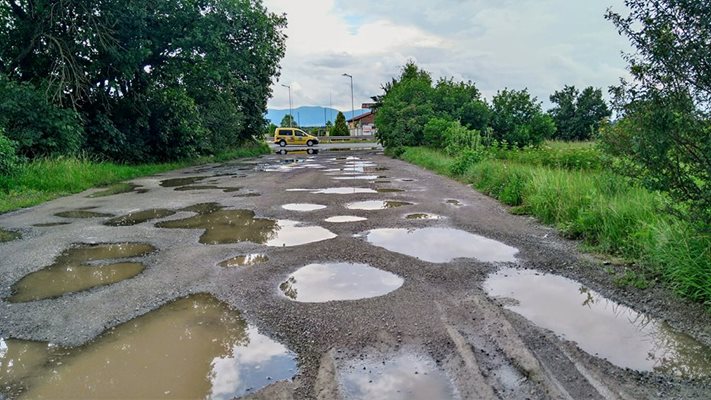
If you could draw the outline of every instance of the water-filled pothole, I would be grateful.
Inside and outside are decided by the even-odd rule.
[[[329,263],[325,264],[310,264],[299,269],[288,277],[288,279],[280,284],[279,288],[288,298],[301,302],[323,302],[341,300],[353,300],[381,296],[397,289],[404,283],[403,279],[395,274],[372,267],[366,264],[338,263]]]
[[[0,390],[10,397],[37,398],[155,398],[178,399],[192,398],[231,399],[257,390],[279,380],[291,379],[296,373],[295,355],[284,346],[259,333],[256,328],[247,324],[235,310],[207,295],[194,295],[176,301],[110,330],[85,346],[67,349],[45,343],[16,340],[0,340]]]
[[[264,254],[260,254],[249,254],[237,256],[226,260],[219,263],[220,266],[225,267],[234,267],[247,266],[259,264],[264,263],[268,261],[268,256]]]
[[[459,200],[453,199],[448,199],[444,202],[447,204],[448,204],[459,207],[460,206],[462,206],[462,204]]]
[[[404,192],[404,190],[403,189],[391,188],[379,188],[375,190],[379,193],[391,193]]]
[[[50,222],[46,223],[43,223],[33,224],[33,226],[38,227],[53,227],[57,226],[66,225],[70,224],[70,222]]]
[[[437,367],[434,361],[427,357],[406,353],[401,353],[383,360],[353,360],[338,369],[339,383],[343,391],[341,395],[346,399],[373,399],[406,400],[458,399],[460,395],[452,382],[442,370]]]
[[[225,210],[213,203],[193,206],[184,210],[198,212],[198,215],[184,219],[167,221],[157,223],[155,227],[178,229],[205,229],[199,241],[204,244],[225,244],[242,242],[246,241],[271,246],[295,246],[334,238],[336,235],[324,228],[317,226],[302,226],[297,221],[256,218],[254,212],[249,210]]]
[[[0,243],[20,239],[22,235],[18,232],[10,230],[6,230],[2,228],[0,228]]]
[[[334,223],[358,222],[367,220],[368,219],[364,217],[354,216],[349,216],[345,215],[343,216],[335,216],[325,219],[325,222]]]
[[[191,185],[189,186],[183,186],[175,187],[174,191],[187,191],[210,190],[221,190],[226,193],[234,192],[239,191],[242,187],[222,187],[214,185]]]
[[[134,212],[125,215],[113,218],[105,222],[105,225],[112,226],[130,226],[145,222],[150,220],[162,218],[175,214],[175,211],[164,209],[151,209],[147,210]]]
[[[380,210],[393,208],[410,205],[413,205],[413,203],[403,201],[389,200],[369,200],[365,201],[362,201],[346,204],[346,208],[356,210]]]
[[[24,302],[60,296],[66,293],[76,292],[114,283],[133,277],[143,271],[145,265],[135,262],[127,262],[126,259],[144,256],[156,250],[152,245],[141,243],[116,243],[112,244],[83,244],[65,250],[61,255],[57,257],[52,265],[27,275],[12,286],[12,294],[7,300],[11,302]],[[96,262],[112,260],[112,263],[95,264]]]
[[[325,205],[310,203],[291,203],[282,205],[282,208],[291,211],[307,212],[325,209],[326,207]]]
[[[515,256],[519,251],[515,248],[488,238],[453,228],[427,228],[417,229],[386,228],[372,230],[366,233],[366,238],[369,243],[392,251],[435,263],[443,263],[451,261],[456,258],[473,258],[485,262],[512,262],[516,260]]]
[[[257,197],[261,196],[261,194],[256,192],[248,192],[250,193],[245,193],[236,195],[233,197]]]
[[[75,210],[60,212],[53,215],[64,218],[83,219],[92,218],[109,217],[113,217],[113,214],[97,212],[79,209],[80,210]]]
[[[576,342],[578,346],[589,354],[604,358],[617,366],[642,371],[653,371],[690,378],[707,377],[711,375],[711,348],[705,346],[687,335],[676,331],[666,323],[637,312],[628,307],[614,302],[570,279],[556,275],[540,273],[533,270],[519,270],[511,268],[504,268],[488,277],[484,284],[488,296],[515,299],[516,305],[508,303],[505,307],[525,317],[537,325],[550,330],[565,339]]]
[[[108,187],[103,190],[94,193],[88,196],[89,198],[93,198],[109,196],[119,194],[125,193],[132,192],[138,188],[140,188],[140,185],[129,183],[118,183]]]
[[[443,218],[440,216],[435,214],[425,213],[411,213],[413,214],[408,214],[404,217],[409,220],[437,220]]]
[[[378,176],[376,175],[355,175],[351,176],[337,176],[332,179],[339,180],[374,180],[378,178]]]
[[[378,192],[373,189],[368,188],[356,187],[330,187],[332,188],[315,189],[310,193],[317,194],[359,194],[366,193],[373,194]]]
[[[191,185],[197,182],[207,178],[208,177],[202,177],[199,176],[195,177],[173,178],[160,181],[160,186],[165,187],[177,187]]]

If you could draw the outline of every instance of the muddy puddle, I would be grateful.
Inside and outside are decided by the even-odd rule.
[[[47,343],[0,339],[0,391],[13,398],[68,398],[77,399],[100,398],[231,399],[257,390],[279,380],[291,379],[297,371],[295,356],[283,345],[272,340],[244,321],[238,312],[208,295],[195,295],[169,304],[108,331],[94,341],[77,348],[61,348]]]
[[[511,268],[504,268],[488,277],[483,286],[489,296],[514,300],[505,307],[525,317],[537,325],[554,332],[560,337],[575,342],[583,350],[592,355],[603,358],[620,367],[643,371],[652,371],[689,378],[707,377],[711,375],[711,349],[687,335],[673,329],[667,323],[649,317],[612,301],[574,281],[560,276],[542,273],[532,270],[519,270]]]
[[[125,193],[132,192],[141,187],[142,186],[130,183],[119,183],[110,186],[100,191],[94,193],[86,197],[93,198],[103,197]]]
[[[337,176],[332,179],[339,180],[374,180],[378,178],[378,176],[376,175],[356,175],[352,176]]]
[[[433,263],[446,263],[458,258],[473,258],[483,262],[512,262],[516,260],[515,256],[519,251],[515,248],[488,238],[452,228],[424,228],[420,229],[387,228],[371,230],[365,234],[366,240],[373,245]]]
[[[183,210],[198,212],[198,215],[183,219],[160,222],[154,226],[161,228],[178,229],[203,229],[204,231],[199,240],[202,244],[226,244],[242,242],[249,242],[271,246],[295,246],[334,238],[336,235],[324,228],[317,226],[302,226],[298,221],[282,220],[275,220],[255,217],[254,212],[249,210],[225,210],[213,203],[207,203],[187,208]]]
[[[53,215],[64,218],[81,219],[95,218],[108,217],[113,217],[113,214],[96,212],[83,209],[75,210],[60,212]]]
[[[0,243],[5,242],[16,240],[21,238],[23,236],[18,232],[1,228],[0,229]]]
[[[175,187],[174,191],[186,191],[209,190],[221,190],[226,193],[234,192],[239,191],[242,187],[222,187],[214,185],[194,185],[192,186],[183,186]]]
[[[43,223],[33,224],[33,226],[38,227],[52,227],[65,225],[69,225],[71,223],[69,222],[50,222],[46,223]]]
[[[232,267],[248,266],[253,265],[264,263],[268,261],[268,256],[264,254],[247,254],[245,255],[240,255],[226,260],[219,263],[220,266],[229,268]]]
[[[364,217],[354,216],[343,215],[345,216],[335,216],[325,219],[325,222],[334,223],[339,223],[358,222],[367,220],[368,219]]]
[[[245,193],[236,195],[233,197],[257,197],[261,196],[261,194],[256,192],[248,192],[250,193]]]
[[[374,268],[366,264],[338,263],[328,263],[326,264],[312,264],[302,267],[289,276],[287,280],[281,283],[279,287],[283,294],[293,300],[301,302],[321,302],[345,300],[352,300],[382,296],[399,288],[404,282],[403,278],[389,272]]]
[[[282,208],[290,211],[307,212],[325,209],[326,207],[325,205],[310,203],[288,203],[290,204],[285,204],[281,206]]]
[[[393,193],[404,192],[404,190],[403,189],[391,188],[379,188],[375,190],[379,193]]]
[[[438,220],[442,218],[440,215],[433,214],[427,213],[414,213],[410,214],[406,214],[405,219],[412,220]]]
[[[354,360],[339,368],[338,377],[341,395],[348,400],[384,399],[393,400],[428,400],[461,399],[460,395],[452,382],[442,370],[438,368],[433,360],[428,357],[405,353],[401,353],[382,360]]]
[[[354,210],[381,210],[395,208],[404,206],[413,205],[413,203],[401,201],[391,200],[368,200],[366,201],[362,201],[350,203],[346,204],[346,208]]]
[[[117,243],[113,244],[83,244],[65,250],[61,255],[57,257],[52,265],[27,275],[13,285],[11,289],[13,294],[7,300],[11,302],[24,302],[60,296],[66,293],[76,292],[114,283],[136,276],[144,269],[144,264],[129,260],[136,257],[142,257],[156,250],[152,245],[140,243]]]
[[[165,187],[178,187],[190,185],[205,179],[208,177],[195,176],[195,177],[174,178],[160,181],[160,186]]]
[[[332,187],[328,188],[316,189],[310,193],[317,194],[361,194],[365,193],[372,194],[377,193],[377,191],[373,189],[368,188],[356,187]]]
[[[151,220],[163,218],[175,214],[175,211],[164,209],[151,209],[147,210],[134,212],[121,216],[110,219],[103,224],[111,226],[130,226],[142,223]]]
[[[463,205],[459,200],[453,199],[447,199],[445,202],[445,203],[451,205],[456,206],[458,207]]]

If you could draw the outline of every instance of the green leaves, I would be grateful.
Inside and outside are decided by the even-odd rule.
[[[585,88],[581,93],[573,86],[566,86],[560,91],[556,91],[550,97],[550,101],[556,105],[549,112],[554,121],[557,128],[554,138],[564,140],[588,140],[596,136],[603,120],[611,116],[611,112],[603,99],[601,90],[590,87]]]
[[[339,111],[337,115],[333,129],[331,131],[331,136],[349,136],[350,134],[349,128],[348,128],[345,117],[343,113]]]

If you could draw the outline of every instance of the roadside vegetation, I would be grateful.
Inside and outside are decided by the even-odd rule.
[[[490,102],[483,99],[473,83],[440,79],[434,83],[429,74],[410,62],[404,66],[400,76],[383,85],[384,95],[376,97],[378,138],[386,148],[386,153],[467,183],[506,204],[516,213],[533,215],[543,222],[557,227],[564,236],[582,241],[584,249],[622,260],[607,267],[619,283],[643,288],[656,283],[664,284],[681,296],[711,306],[711,111],[709,107],[711,96],[711,51],[708,47],[710,9],[691,3],[664,1],[651,3],[640,0],[626,0],[630,15],[609,14],[605,17],[630,39],[637,51],[628,57],[633,80],[610,89],[612,103],[605,104],[601,89],[566,86],[549,97],[554,107],[544,113],[540,102],[525,90],[500,90]]]

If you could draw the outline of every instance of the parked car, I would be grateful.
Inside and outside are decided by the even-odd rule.
[[[318,138],[299,129],[295,128],[276,128],[274,135],[274,143],[284,147],[288,145],[306,145],[310,147],[319,144]]]

